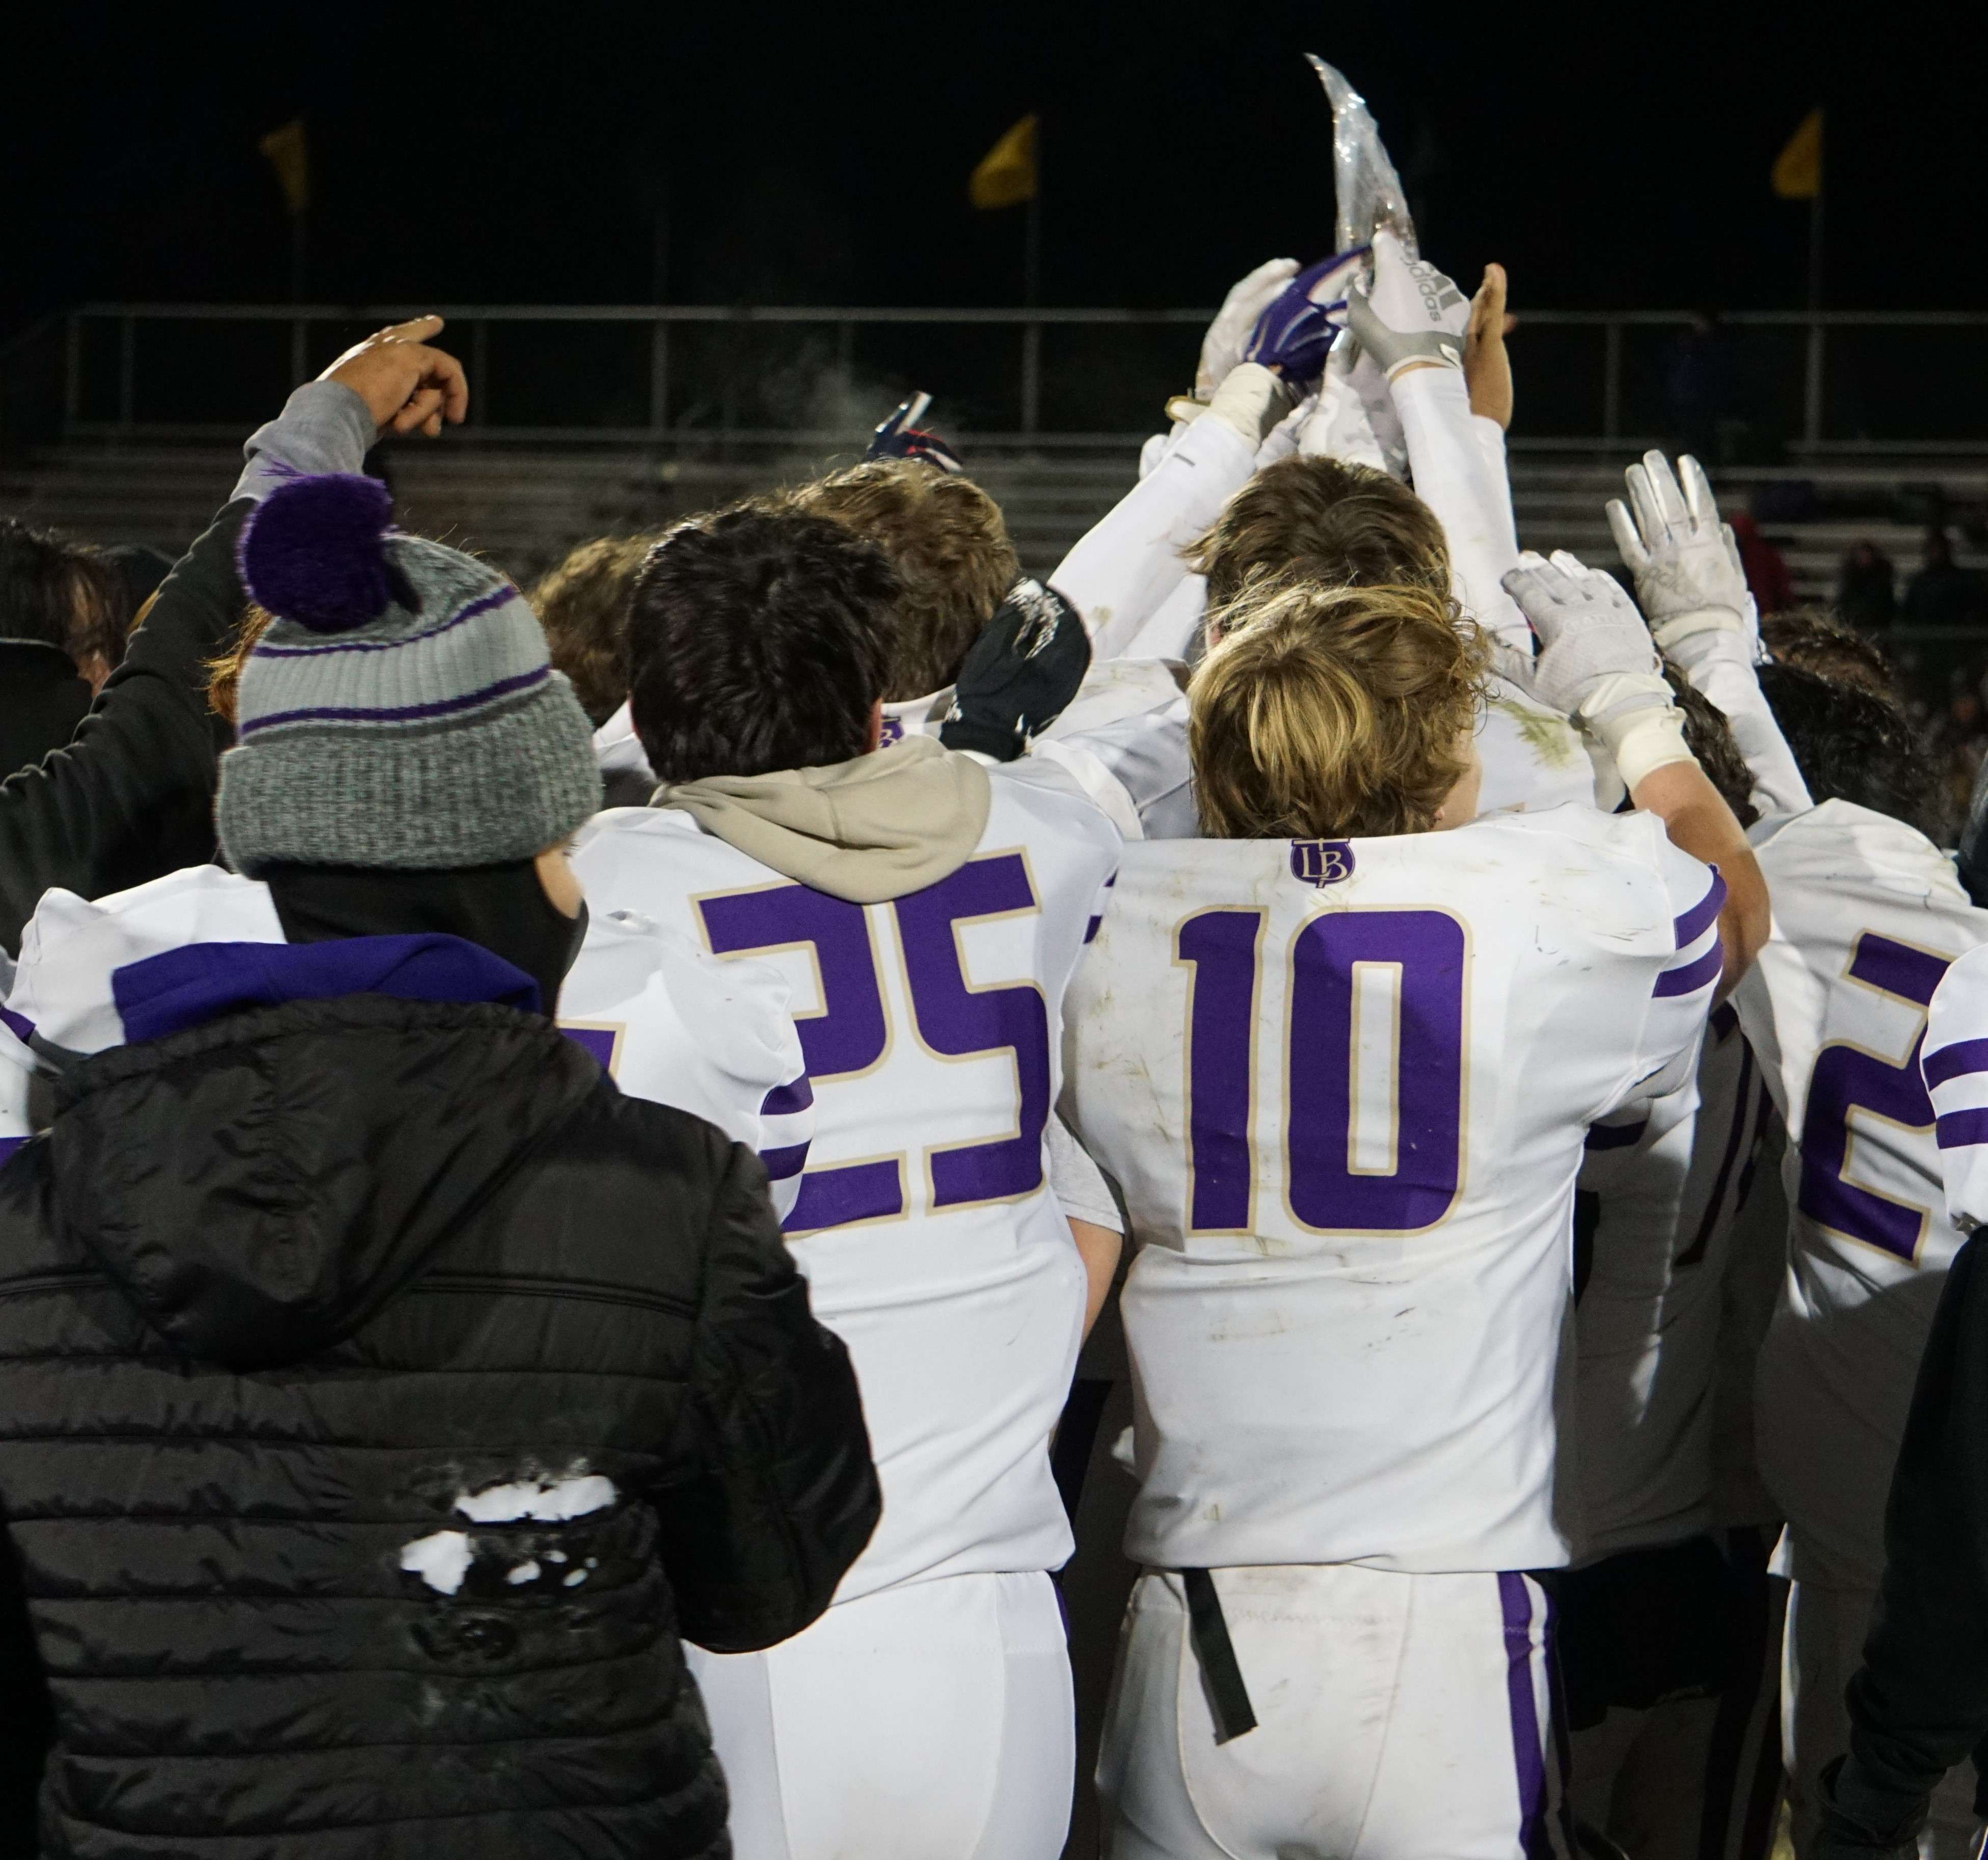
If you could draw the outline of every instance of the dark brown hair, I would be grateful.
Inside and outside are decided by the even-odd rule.
[[[669,532],[651,551],[632,593],[626,640],[633,722],[657,779],[668,783],[718,775],[745,776],[844,762],[864,752],[871,710],[886,688],[900,581],[882,551],[837,522],[789,510],[740,509],[691,519]]]
[[[123,577],[113,563],[94,549],[11,518],[0,518],[0,637],[36,641],[59,648],[78,664],[92,653],[102,656],[106,671],[120,661],[131,603]]]
[[[1826,608],[1800,606],[1762,618],[1761,639],[1775,661],[1797,668],[1834,682],[1853,685],[1895,705],[1898,700],[1895,671],[1887,652],[1875,641],[1844,624]]]

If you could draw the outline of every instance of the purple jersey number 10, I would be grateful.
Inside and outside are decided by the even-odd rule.
[[[1313,917],[1297,932],[1290,947],[1288,1048],[1284,1069],[1286,1178],[1290,1214],[1312,1230],[1404,1232],[1427,1229],[1449,1212],[1460,1184],[1463,1089],[1465,932],[1454,917],[1431,911],[1345,911]],[[1187,1009],[1191,1233],[1245,1233],[1254,1224],[1256,1034],[1263,912],[1240,908],[1200,912],[1176,931],[1176,960],[1193,969]],[[1358,1099],[1357,970],[1368,966],[1396,973],[1390,1102],[1369,1107]],[[1356,1165],[1354,1129],[1384,1119],[1392,1135],[1392,1167]]]
[[[1800,1210],[1821,1225],[1912,1263],[1916,1257],[1927,1217],[1924,1210],[1845,1181],[1851,1112],[1861,1109],[1887,1124],[1931,1134],[1936,1114],[1922,1076],[1920,1060],[1925,1021],[1922,1011],[1917,1033],[1903,1064],[1895,1065],[1852,1043],[1832,1043],[1822,1047],[1811,1072],[1801,1133]],[[1866,932],[1854,946],[1847,976],[1865,987],[1925,1009],[1950,959]]]
[[[1042,1184],[1042,1137],[1050,1110],[1051,1084],[1046,1009],[1040,990],[1031,982],[975,989],[964,976],[955,932],[961,923],[1032,912],[1039,908],[1024,860],[1009,853],[973,860],[941,881],[892,904],[918,1040],[942,1059],[968,1059],[1007,1050],[1013,1057],[1016,1101],[1013,1130],[985,1140],[930,1146],[925,1152],[934,1211],[1028,1195]],[[820,979],[822,1009],[796,1021],[808,1076],[816,1088],[865,1075],[888,1056],[891,1030],[865,906],[790,884],[702,899],[699,905],[711,949],[719,955],[805,945],[813,951]],[[860,1162],[807,1169],[785,1229],[799,1234],[894,1217],[905,1212],[904,1154],[891,1153]]]

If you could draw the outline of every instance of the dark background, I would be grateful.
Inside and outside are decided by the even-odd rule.
[[[1491,257],[1510,267],[1516,306],[1797,306],[1804,294],[1807,207],[1770,194],[1772,157],[1813,103],[1829,110],[1827,292],[1832,307],[1968,308],[1983,301],[1981,63],[1959,5],[1935,10],[1624,6],[1506,12],[1398,4],[953,5],[439,6],[419,11],[232,2],[190,7],[70,5],[55,19],[9,22],[0,131],[0,334],[82,298],[282,299],[289,290],[288,225],[257,137],[299,113],[307,120],[314,172],[306,291],[315,299],[982,304],[1018,302],[1022,213],[971,211],[965,177],[999,132],[1030,109],[1043,115],[1044,298],[1052,304],[1209,305],[1239,272],[1270,253],[1322,254],[1333,237],[1328,108],[1299,54],[1314,49],[1341,65],[1368,98],[1408,187],[1427,254],[1468,282]]]

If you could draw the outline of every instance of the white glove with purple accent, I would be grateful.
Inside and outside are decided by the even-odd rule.
[[[1273,259],[1259,265],[1232,286],[1205,335],[1195,376],[1194,398],[1206,403],[1234,367],[1241,363],[1259,318],[1296,276],[1300,267],[1295,259]]]
[[[1371,283],[1364,293],[1356,284],[1347,293],[1346,320],[1354,336],[1390,380],[1412,364],[1428,364],[1461,370],[1471,303],[1450,279],[1425,261],[1409,258],[1398,237],[1384,227],[1374,233]]]
[[[1722,523],[1708,478],[1699,462],[1687,454],[1679,458],[1675,477],[1663,452],[1652,449],[1625,472],[1630,504],[1611,499],[1606,510],[1621,560],[1634,576],[1638,598],[1658,645],[1668,653],[1694,634],[1716,631],[1745,633],[1749,590],[1731,527]]]
[[[1570,553],[1557,550],[1549,561],[1527,551],[1501,583],[1523,611],[1542,643],[1530,675],[1533,692],[1540,701],[1564,712],[1604,746],[1631,793],[1643,778],[1658,766],[1696,759],[1684,740],[1682,721],[1641,613],[1612,576],[1588,569]]]

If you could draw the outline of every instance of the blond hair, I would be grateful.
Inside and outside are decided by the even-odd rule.
[[[582,705],[597,726],[610,718],[627,695],[625,639],[627,611],[634,583],[657,535],[594,538],[576,546],[536,585],[529,598],[546,635],[551,665],[569,678]]]
[[[925,695],[954,682],[968,650],[1021,572],[999,506],[979,485],[919,460],[882,458],[828,474],[786,495],[789,507],[840,523],[877,546],[891,561],[903,585],[885,701],[896,702]]]
[[[1209,651],[1189,686],[1190,755],[1202,830],[1210,838],[1342,837],[1426,831],[1469,764],[1466,737],[1473,727],[1488,657],[1481,634],[1448,600],[1425,587],[1327,587],[1288,578],[1258,578],[1230,606],[1225,638]]]

